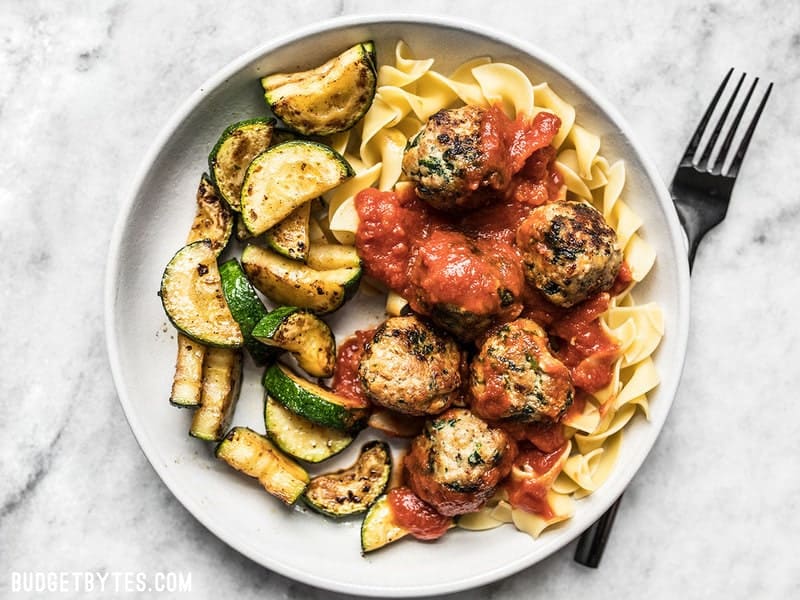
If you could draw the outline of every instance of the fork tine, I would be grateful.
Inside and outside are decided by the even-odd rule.
[[[720,116],[698,163],[698,169],[705,170],[717,140],[721,132],[730,111],[738,94],[747,73],[743,73],[728,101],[723,112]]]
[[[754,91],[760,78],[756,77],[749,89],[743,102],[739,110],[730,127],[730,129],[721,147],[714,166],[711,171],[714,174],[719,174],[721,173],[731,144]]]
[[[771,81],[767,89],[739,146],[727,174],[728,177],[736,177],[753,134],[762,112],[765,106],[773,86]]]
[[[705,113],[699,122],[697,127],[687,147],[680,164],[692,164],[697,149],[702,136],[719,99],[735,68],[731,68],[726,75],[716,92],[714,97],[708,107]]]

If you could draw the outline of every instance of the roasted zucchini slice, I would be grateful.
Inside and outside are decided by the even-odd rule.
[[[177,339],[178,346],[175,370],[170,398],[170,402],[175,406],[189,408],[195,408],[200,405],[203,376],[203,363],[207,348],[203,345],[178,332]]]
[[[255,157],[248,168],[242,187],[241,206],[243,221],[248,230],[255,235],[260,235],[280,222],[298,207],[328,191],[354,175],[354,171],[345,158],[332,148],[321,143],[305,140],[295,140],[276,145]]]
[[[373,441],[364,445],[356,461],[351,467],[312,478],[303,495],[304,501],[313,509],[325,515],[337,518],[363,513],[386,491],[391,475],[392,457],[387,443],[379,441]]]
[[[234,215],[227,203],[221,200],[214,185],[206,173],[203,173],[196,195],[197,208],[186,244],[205,239],[210,240],[216,257],[220,255],[227,245],[231,237],[234,225]]]
[[[319,317],[307,310],[289,306],[283,306],[274,310],[262,318],[252,331],[252,336],[261,343],[288,351],[295,357],[301,369],[312,377],[327,378],[333,375],[336,357],[336,346],[334,336],[329,326]]]
[[[322,270],[329,270],[349,267],[361,269],[361,261],[354,246],[325,243],[317,243],[310,246],[306,260],[306,264],[313,269]]]
[[[282,404],[265,394],[265,402],[264,415],[267,435],[282,451],[296,458],[312,463],[319,463],[341,452],[351,444],[354,438],[352,434],[332,428],[319,425],[289,410]]]
[[[234,427],[224,438],[217,447],[215,453],[217,457],[235,469],[259,481],[266,491],[288,504],[293,504],[302,494],[309,481],[308,473],[298,464],[283,454],[265,437],[246,427]]]
[[[202,387],[200,405],[194,414],[190,430],[191,436],[208,441],[219,441],[224,435],[229,425],[239,394],[242,375],[242,353],[239,349],[209,348],[206,353],[203,364]]]
[[[189,338],[209,346],[235,348],[244,345],[244,337],[238,324],[232,315],[224,296],[218,267],[212,244],[209,240],[201,240],[187,245],[178,251],[168,263],[162,277],[160,295],[166,314],[175,327]]]
[[[240,210],[242,184],[248,167],[253,159],[269,147],[272,137],[275,120],[271,118],[255,118],[235,123],[227,127],[223,132],[209,155],[208,162],[212,180],[216,186],[222,198],[236,211]]]
[[[263,380],[263,384],[268,394],[292,411],[315,423],[344,431],[355,431],[363,427],[369,413],[368,403],[341,396],[322,386],[311,382],[293,372],[287,366],[275,362],[266,369]]]
[[[367,41],[353,46],[318,67],[303,72],[270,74],[261,79],[265,99],[274,114],[288,126],[304,135],[328,135],[349,129],[359,121],[371,106],[376,90],[377,74],[374,42]]]
[[[276,304],[294,306],[311,310],[317,314],[331,313],[341,307],[357,290],[361,275],[361,267],[346,267],[329,270],[317,270],[298,262],[279,255],[269,250],[249,243],[244,249],[241,258],[242,266],[254,286]]]
[[[278,253],[294,260],[305,262],[309,251],[309,224],[311,203],[307,202],[297,208],[279,223],[267,231],[265,235],[265,240],[268,246]]]
[[[374,502],[365,515],[361,528],[361,549],[364,554],[371,552],[400,539],[409,534],[407,530],[397,525],[394,520],[393,514],[385,493]]]
[[[275,358],[280,353],[277,349],[266,346],[254,338],[252,332],[254,328],[268,312],[255,290],[237,259],[233,258],[219,265],[222,289],[232,315],[237,322],[244,337],[244,344],[256,364],[263,365]]]

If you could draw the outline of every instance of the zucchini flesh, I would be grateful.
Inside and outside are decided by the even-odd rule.
[[[300,368],[313,377],[326,378],[332,376],[335,368],[336,352],[335,338],[329,326],[321,318],[306,310],[295,307],[284,306],[276,309],[265,316],[252,331],[253,338],[265,344],[291,352],[296,359]]]
[[[247,169],[253,158],[268,148],[272,138],[275,120],[270,118],[257,118],[237,122],[227,127],[223,132],[209,155],[209,169],[213,181],[219,191],[221,196],[233,210],[239,211],[240,207],[242,186]]]
[[[280,363],[275,363],[266,369],[263,380],[264,386],[268,394],[290,410],[315,423],[344,431],[354,431],[362,428],[369,413],[369,403],[358,401],[336,394],[328,389],[302,378]]]
[[[372,40],[355,45],[316,68],[296,73],[275,73],[262,78],[261,83],[265,93],[265,99],[274,113],[287,125],[305,135],[327,135],[349,129],[364,115],[371,105],[376,91],[377,75],[375,63],[375,48]]]
[[[259,246],[249,244],[244,249],[241,260],[244,269],[254,286],[276,304],[293,306],[308,309],[317,314],[326,314],[337,310],[357,290],[361,275],[361,267],[347,267],[329,270],[317,270],[296,261],[291,260]]]
[[[338,185],[354,175],[354,171],[344,157],[332,148],[321,143],[305,140],[294,140],[271,147],[254,158],[247,170],[241,192],[241,210],[244,223],[248,230],[255,235],[260,235],[283,220],[295,209]]]
[[[265,237],[268,246],[280,254],[289,258],[305,262],[309,251],[309,224],[311,203],[307,202],[297,208],[279,223],[266,232]]]
[[[177,339],[178,347],[175,370],[170,398],[170,402],[175,406],[194,408],[200,406],[201,396],[204,358],[207,350],[205,346],[194,341],[178,332]]]
[[[354,246],[325,243],[319,243],[310,245],[307,256],[306,262],[309,267],[319,270],[328,270],[351,267],[352,268],[361,268],[361,260]]]
[[[378,441],[366,443],[353,466],[345,469],[312,478],[303,495],[304,501],[313,509],[328,516],[339,518],[365,512],[387,489],[391,474],[391,456],[388,444]]]
[[[207,240],[200,240],[189,244],[180,249],[169,262],[162,277],[160,294],[163,306],[169,319],[178,330],[189,338],[209,346],[237,348],[244,344],[244,337],[225,300],[217,262],[211,242]]]
[[[308,473],[298,464],[284,455],[265,437],[246,427],[234,427],[224,438],[217,447],[215,453],[217,457],[235,469],[259,481],[266,491],[288,504],[293,504],[302,494],[309,481]]]
[[[268,437],[284,452],[296,458],[312,463],[319,463],[341,452],[351,444],[354,438],[350,433],[317,424],[289,410],[282,404],[265,394],[265,424]]]
[[[210,240],[215,255],[219,256],[227,245],[231,237],[234,225],[234,215],[227,203],[221,200],[214,185],[208,176],[204,172],[197,190],[196,199],[197,209],[186,244],[205,239]]]
[[[192,437],[208,441],[219,441],[224,435],[229,425],[239,394],[242,375],[242,355],[240,350],[217,348],[209,348],[206,353],[203,366],[202,388],[199,408],[195,411],[189,433]]]
[[[385,493],[374,502],[365,515],[361,528],[361,549],[364,554],[371,552],[406,536],[409,532],[395,524],[392,512]]]
[[[244,338],[244,345],[256,364],[262,365],[272,360],[279,353],[277,349],[266,346],[254,338],[252,334],[254,327],[269,313],[262,302],[237,259],[232,258],[219,266],[220,276],[224,295],[232,315],[239,325]]]

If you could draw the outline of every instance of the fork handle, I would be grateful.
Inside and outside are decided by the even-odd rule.
[[[592,568],[597,568],[599,564],[612,529],[613,524],[622,496],[621,494],[606,512],[581,535],[574,557],[575,561],[585,566]]]
[[[682,203],[673,196],[673,202],[681,224],[686,235],[688,247],[688,258],[690,273],[694,263],[697,250],[700,242],[709,228],[695,205]]]

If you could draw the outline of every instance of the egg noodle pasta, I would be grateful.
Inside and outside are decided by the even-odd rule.
[[[447,76],[435,70],[433,58],[416,59],[403,41],[397,43],[393,64],[380,67],[374,101],[362,121],[350,134],[334,140],[356,172],[354,179],[325,194],[331,231],[340,242],[352,244],[358,224],[353,198],[359,190],[371,186],[387,191],[403,180],[401,166],[405,145],[418,133],[430,116],[442,109],[471,104],[486,107],[498,104],[512,120],[522,114],[531,118],[542,110],[556,114],[562,123],[552,143],[557,150],[555,165],[564,180],[564,199],[591,203],[615,231],[633,279],[629,287],[611,299],[609,308],[600,317],[601,325],[619,344],[620,354],[614,365],[612,380],[605,388],[588,395],[582,410],[563,419],[569,442],[563,456],[542,476],[514,468],[511,477],[538,477],[547,486],[548,517],[513,508],[502,488],[480,511],[458,518],[461,528],[480,530],[510,523],[535,538],[551,526],[570,518],[575,510],[575,501],[597,491],[611,474],[623,441],[623,432],[637,413],[648,418],[648,394],[660,383],[652,356],[664,333],[662,309],[655,303],[637,304],[631,290],[647,276],[655,261],[655,250],[638,234],[643,222],[624,200],[625,164],[602,156],[600,137],[578,124],[575,108],[559,96],[545,83],[534,84],[519,68],[481,56],[463,63]],[[390,292],[387,313],[398,314],[403,299]]]

